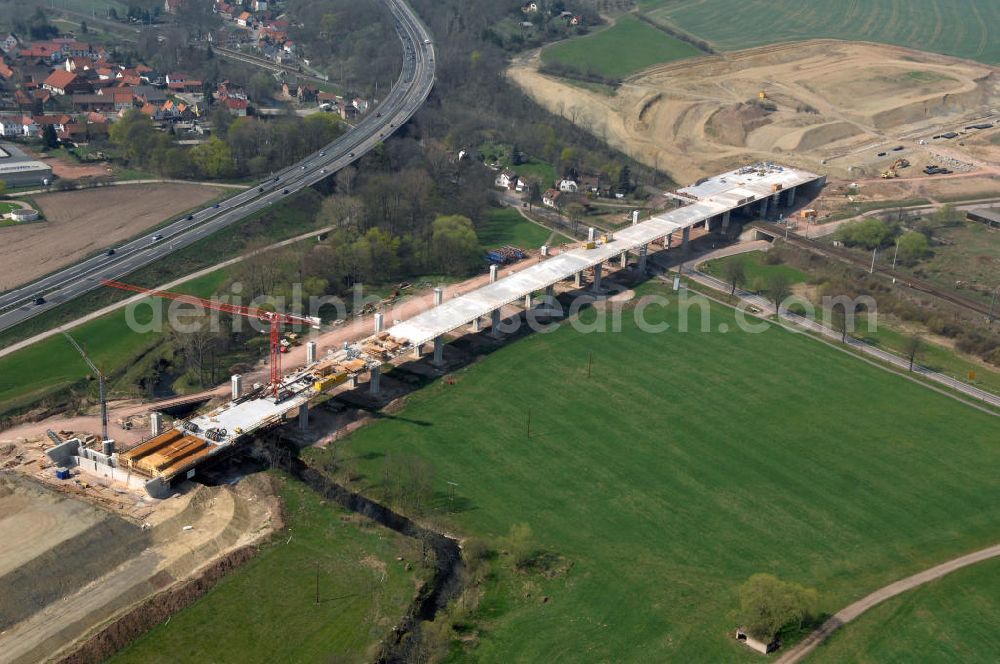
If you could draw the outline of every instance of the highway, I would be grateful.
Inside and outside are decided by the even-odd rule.
[[[361,157],[410,119],[425,101],[433,87],[435,70],[434,49],[428,32],[409,6],[402,0],[386,0],[395,19],[397,32],[403,44],[404,58],[400,76],[387,97],[354,128],[319,151],[276,173],[267,180],[220,203],[202,209],[117,247],[110,256],[107,252],[89,258],[24,286],[0,294],[0,331],[8,329],[27,319],[74,299],[100,286],[103,279],[119,279],[238,222],[294,193],[323,180]]]

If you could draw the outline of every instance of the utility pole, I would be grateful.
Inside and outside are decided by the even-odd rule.
[[[870,274],[873,274],[877,253],[877,246],[874,250],[873,248],[873,254],[872,261],[870,269]]]
[[[892,269],[895,270],[898,253],[899,239],[900,238],[897,238],[895,244],[895,248],[893,260],[892,265]]]
[[[994,291],[992,295],[990,307],[988,317],[988,327],[991,327],[992,323],[995,319],[995,306],[997,302],[998,298],[998,294],[1000,294],[1000,285]]]

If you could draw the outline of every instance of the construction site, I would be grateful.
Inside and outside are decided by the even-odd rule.
[[[435,289],[433,307],[386,327],[386,310],[373,313],[371,334],[320,352],[318,341],[307,341],[304,367],[282,368],[285,346],[281,326],[318,329],[319,319],[231,305],[181,294],[142,288],[119,282],[105,282],[106,286],[187,303],[258,320],[270,326],[269,380],[245,386],[243,375],[231,376],[229,398],[219,405],[175,420],[167,427],[160,412],[148,413],[148,435],[126,449],[109,436],[102,374],[78,348],[101,383],[102,435],[48,432],[52,443],[43,462],[57,480],[81,473],[99,482],[154,499],[172,496],[178,483],[196,476],[200,469],[222,459],[258,433],[297,417],[301,429],[308,429],[310,404],[337,388],[354,389],[365,379],[370,396],[380,397],[382,366],[420,357],[425,345],[432,347],[432,365],[441,366],[447,335],[462,328],[476,333],[489,327],[492,335],[499,336],[505,306],[518,305],[529,311],[536,303],[554,296],[557,285],[601,293],[604,269],[626,268],[631,254],[640,273],[646,273],[648,256],[655,250],[686,252],[693,229],[728,231],[732,215],[763,215],[794,206],[798,188],[822,186],[824,176],[765,162],[723,173],[666,194],[675,207],[642,221],[638,210],[632,216],[632,223],[613,233],[599,234],[591,228],[587,242],[557,251],[543,247],[536,263],[501,277],[499,265],[490,266],[490,283],[445,301],[443,288]]]

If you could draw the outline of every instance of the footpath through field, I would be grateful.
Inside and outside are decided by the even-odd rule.
[[[816,630],[777,660],[777,664],[796,664],[818,647],[835,631],[845,624],[850,622],[868,610],[886,600],[970,565],[1000,556],[1000,544],[999,544],[951,560],[883,587],[846,607],[827,620]]]

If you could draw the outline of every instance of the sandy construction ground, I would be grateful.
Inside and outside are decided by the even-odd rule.
[[[225,190],[201,185],[165,183],[158,184],[112,187],[46,194],[33,197],[46,217],[46,221],[0,228],[0,291],[7,290],[70,264],[88,255],[112,246],[161,223],[172,216],[213,199]]]
[[[992,66],[885,45],[820,40],[759,48],[654,66],[628,79],[613,96],[587,90],[537,72],[537,54],[520,59],[508,71],[508,76],[542,105],[585,128],[635,158],[668,173],[682,184],[754,160],[775,160],[846,179],[876,178],[899,156],[913,165],[899,174],[919,176],[924,165],[935,163],[961,173],[993,168],[1000,160],[997,129],[967,130],[967,125],[1000,120],[1000,77]],[[952,130],[962,134],[954,140],[934,139],[935,135]],[[763,91],[767,97],[762,105],[758,94]]]
[[[0,596],[0,663],[44,661],[109,618],[164,587],[183,579],[226,552],[255,541],[270,532],[278,505],[267,480],[248,477],[235,486],[215,487],[185,485],[174,498],[158,501],[122,493],[120,500],[146,501],[144,528],[72,497],[74,480],[65,481],[66,491],[58,492],[20,474],[0,472],[0,583],[5,590]],[[48,479],[51,471],[40,474]]]

